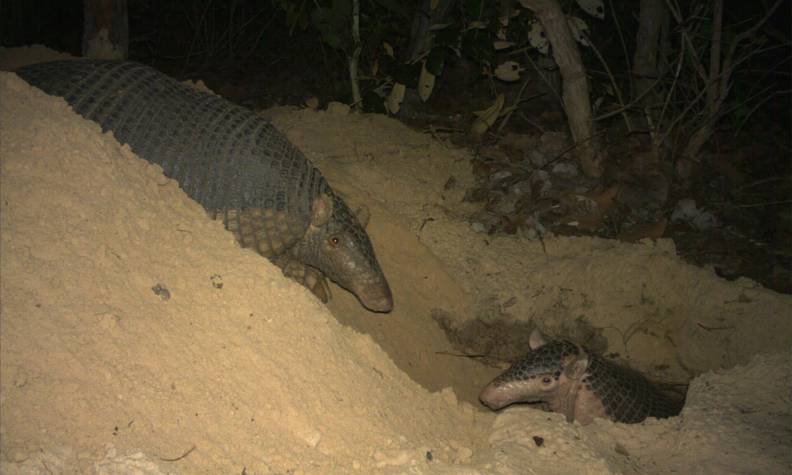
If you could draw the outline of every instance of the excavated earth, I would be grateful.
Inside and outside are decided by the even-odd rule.
[[[647,241],[633,244],[589,238],[556,237],[541,242],[515,236],[485,236],[472,230],[466,218],[476,209],[461,200],[472,183],[468,153],[418,133],[385,116],[281,108],[264,112],[321,170],[352,206],[368,204],[372,217],[369,232],[394,293],[396,307],[390,315],[367,313],[351,295],[336,286],[327,307],[257,254],[239,248],[229,234],[155,167],[75,113],[61,99],[47,96],[8,72],[0,74],[0,469],[3,474],[57,473],[432,474],[544,474],[789,473],[792,469],[792,297],[772,292],[749,280],[722,281],[712,271],[681,262],[671,240]],[[494,414],[478,403],[476,393],[505,366],[481,363],[523,352],[529,328],[537,326],[549,334],[572,338],[666,383],[689,384],[686,406],[679,417],[627,425],[598,420],[588,426],[566,423],[562,416],[519,405]],[[0,68],[9,72],[21,65],[63,56],[40,47],[0,50]]]

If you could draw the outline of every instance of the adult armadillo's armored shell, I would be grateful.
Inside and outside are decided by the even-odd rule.
[[[334,194],[321,174],[294,145],[269,122],[222,98],[185,85],[149,67],[134,62],[91,60],[50,61],[16,70],[20,77],[49,94],[63,97],[80,115],[99,124],[104,131],[112,131],[119,141],[127,144],[141,157],[162,167],[165,175],[177,181],[185,192],[216,217],[222,218],[244,246],[253,247],[267,257],[275,258],[282,267],[291,269],[295,259],[322,272],[357,294],[364,304],[377,311],[389,311],[392,304],[390,290],[377,261],[368,236],[343,201]],[[324,198],[333,213],[324,226],[325,233],[343,233],[350,238],[349,254],[354,262],[327,259],[315,240],[309,243],[304,240],[318,199]]]

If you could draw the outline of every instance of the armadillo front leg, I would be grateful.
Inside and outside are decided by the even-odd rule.
[[[288,255],[286,250],[304,234],[303,224],[288,214],[271,210],[250,209],[239,212],[235,210],[217,211],[209,213],[211,218],[223,221],[226,228],[234,234],[241,247],[253,249],[282,269],[284,275],[298,282],[307,288],[323,302],[328,302],[331,297],[330,288],[323,274],[317,269],[293,259]]]
[[[272,262],[281,268],[284,275],[298,282],[307,288],[319,298],[322,302],[327,303],[331,297],[330,289],[325,277],[319,270],[295,260],[289,258],[285,256],[281,256],[272,259]]]

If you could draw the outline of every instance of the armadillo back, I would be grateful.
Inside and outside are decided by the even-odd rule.
[[[647,417],[665,418],[678,415],[681,410],[682,404],[667,397],[641,374],[629,368],[619,366],[594,355],[589,355],[590,363],[584,383],[601,401],[608,415],[614,420],[626,423],[634,423],[643,421]]]
[[[221,211],[253,209],[280,213],[290,216],[292,226],[307,227],[312,200],[321,192],[331,192],[322,176],[295,146],[268,122],[252,113],[221,98],[185,85],[149,67],[133,62],[90,60],[85,59],[42,63],[19,69],[17,74],[31,84],[49,94],[63,97],[80,115],[99,124],[104,131],[112,131],[119,142],[129,144],[132,150],[141,157],[162,167],[166,176],[175,179],[186,193],[210,211]],[[292,228],[289,239],[294,240],[301,230]]]

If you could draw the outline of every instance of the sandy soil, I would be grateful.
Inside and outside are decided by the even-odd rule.
[[[471,180],[466,153],[384,117],[282,109],[265,112],[314,161],[351,205],[366,203],[373,211],[369,232],[394,292],[396,309],[388,316],[367,313],[350,294],[336,287],[326,308],[257,254],[237,248],[232,236],[151,165],[71,111],[62,100],[45,96],[9,72],[0,77],[0,473],[446,473],[450,474],[705,473],[788,473],[792,468],[792,298],[771,292],[746,279],[729,283],[679,260],[670,241],[629,244],[594,239],[552,238],[542,244],[517,237],[489,237],[474,233],[464,219],[473,208],[460,200]],[[510,408],[495,416],[476,402],[477,391],[500,370],[459,354],[464,351],[498,352],[497,338],[482,332],[478,340],[470,328],[516,328],[518,324],[537,325],[552,334],[575,337],[664,381],[691,382],[686,408],[679,417],[629,426],[601,420],[585,427],[528,407]],[[0,50],[0,65],[5,70],[49,57],[45,49]],[[435,320],[441,319],[465,343],[454,346]],[[504,335],[518,343],[522,335]]]

